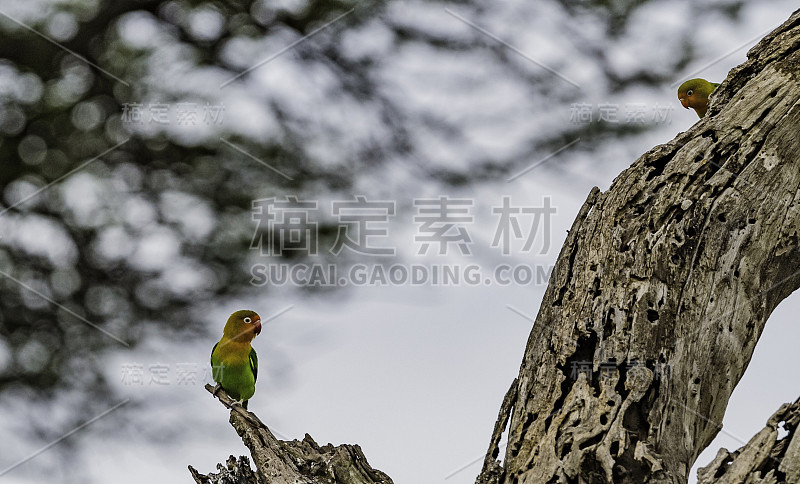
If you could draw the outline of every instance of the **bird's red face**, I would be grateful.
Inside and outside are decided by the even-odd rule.
[[[703,102],[708,103],[708,98],[700,94],[695,92],[695,90],[690,88],[679,91],[678,96],[679,100],[684,108],[686,109],[699,107]]]
[[[253,334],[254,339],[261,331],[261,317],[257,314],[253,313],[253,316],[245,316],[243,320],[246,329],[249,325],[249,329]]]
[[[254,336],[260,334],[262,328],[260,316],[254,313],[252,316],[246,316],[243,320],[246,326],[248,325],[252,325],[251,331],[254,333]]]

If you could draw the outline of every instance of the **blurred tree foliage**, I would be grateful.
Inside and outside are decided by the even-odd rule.
[[[481,6],[480,2],[226,1],[85,0],[73,1],[4,2],[0,10],[0,388],[53,396],[68,390],[84,397],[69,400],[78,409],[88,400],[104,402],[111,394],[100,366],[104,353],[137,344],[149,328],[158,327],[175,337],[201,334],[203,312],[217,301],[248,291],[253,200],[292,193],[323,199],[362,193],[390,196],[398,188],[412,192],[425,183],[463,185],[503,177],[578,136],[585,149],[651,128],[651,124],[559,123],[572,102],[638,87],[663,86],[695,56],[689,30],[673,35],[657,65],[646,61],[634,70],[614,63],[618,49],[623,49],[631,18],[644,6],[669,2],[622,0],[514,2]],[[553,42],[541,54],[543,64],[581,82],[578,89],[457,18],[454,12],[528,52],[541,37],[526,38],[540,31]],[[736,15],[743,2],[717,2],[705,6],[702,13]],[[195,122],[178,123],[175,110],[179,103],[197,106]],[[169,105],[170,122],[154,122],[147,108],[156,103]],[[498,133],[512,133],[514,143],[499,150],[492,143]],[[322,220],[322,234],[331,239],[337,233],[332,221]],[[207,117],[224,105],[222,122]],[[130,116],[136,105],[144,110],[140,122]]]

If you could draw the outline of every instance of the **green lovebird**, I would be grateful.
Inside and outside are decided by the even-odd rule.
[[[217,384],[215,393],[221,388],[225,390],[231,398],[236,399],[246,410],[248,401],[255,392],[255,383],[257,378],[258,364],[256,351],[251,347],[251,341],[261,332],[261,318],[256,312],[248,310],[239,310],[230,315],[224,328],[222,338],[213,348],[211,354],[211,362],[213,378]]]
[[[717,83],[713,83],[703,79],[696,78],[684,82],[678,89],[678,97],[683,107],[687,109],[693,108],[701,119],[706,113],[708,108],[709,98],[710,94],[720,85]]]

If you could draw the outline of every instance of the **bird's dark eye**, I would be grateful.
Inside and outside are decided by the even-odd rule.
[[[692,96],[693,94],[693,90],[688,90],[687,93],[688,96]]]
[[[245,319],[244,317],[244,322],[247,323],[251,323],[251,319],[250,317],[246,317]]]

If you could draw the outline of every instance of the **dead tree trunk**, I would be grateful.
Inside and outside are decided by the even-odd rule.
[[[307,433],[302,441],[278,441],[256,415],[237,405],[233,406],[231,398],[222,391],[216,394],[222,404],[231,409],[230,422],[249,450],[257,469],[252,471],[248,458],[242,455],[237,459],[231,455],[225,465],[217,464],[217,473],[202,474],[189,465],[189,470],[196,484],[393,484],[386,474],[371,468],[359,446],[343,444],[335,447],[330,444],[320,447]],[[206,389],[213,394],[213,387],[206,384]]]
[[[747,62],[732,70],[713,96],[709,114],[670,142],[652,149],[616,178],[607,193],[594,189],[581,209],[560,254],[527,345],[519,376],[506,397],[478,483],[685,483],[695,459],[717,434],[729,397],[745,371],[768,316],[780,301],[800,286],[800,16],[800,10],[749,52]],[[510,419],[504,462],[498,462],[500,436]],[[705,482],[745,482],[724,480],[725,468],[716,468]],[[756,457],[743,464],[755,472]]]
[[[478,484],[623,483],[684,484],[697,457],[717,434],[729,397],[742,376],[768,316],[778,303],[800,285],[800,10],[749,52],[748,61],[733,70],[712,97],[709,113],[688,131],[643,155],[603,193],[594,188],[581,209],[560,254],[527,345],[519,375],[504,398]],[[369,466],[359,446],[320,447],[308,436],[301,442],[279,442],[254,415],[238,407],[231,411],[231,423],[250,450],[258,470],[251,471],[247,457],[230,458],[217,474],[203,475],[189,467],[196,483],[302,483],[391,484],[389,477]],[[800,436],[794,437],[800,418],[800,401],[782,407],[747,445],[732,454],[724,450],[700,474],[700,484],[800,482]],[[508,442],[503,463],[498,462],[501,435],[508,426]],[[778,441],[778,426],[790,434]],[[230,407],[230,400],[220,394],[220,400]]]

